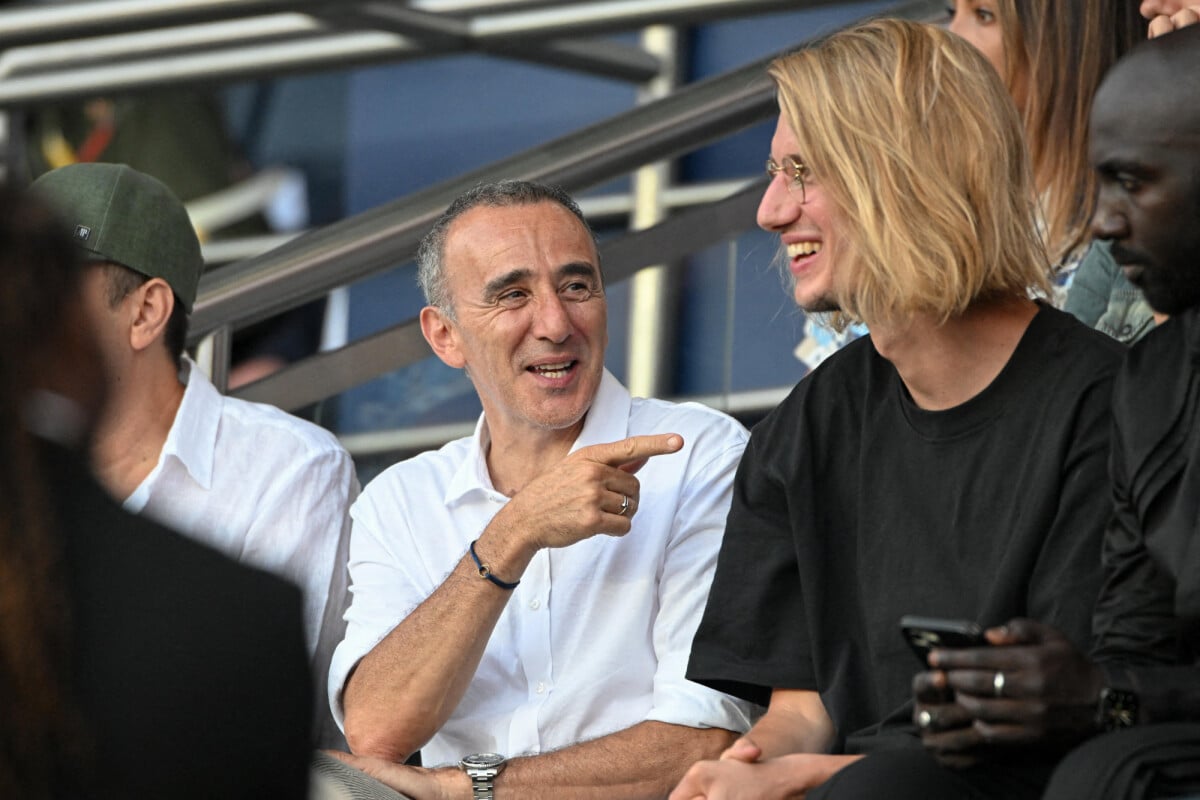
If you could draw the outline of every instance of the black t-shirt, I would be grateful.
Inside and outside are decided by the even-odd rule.
[[[1061,312],[1042,305],[1005,368],[983,392],[954,409],[932,412],[916,407],[893,366],[865,338],[847,346],[810,375],[754,431],[736,477],[732,507],[707,608],[696,635],[687,677],[765,705],[773,688],[818,690],[841,739],[910,723],[911,678],[921,667],[899,632],[898,619],[905,614],[967,618],[988,626],[1026,615],[1057,626],[1083,648],[1088,644],[1091,613],[1099,586],[1101,537],[1110,508],[1107,472],[1111,382],[1124,348]]]

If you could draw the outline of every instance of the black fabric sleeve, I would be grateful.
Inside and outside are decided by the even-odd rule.
[[[1093,613],[1102,581],[1101,554],[1106,524],[1111,514],[1110,485],[1108,462],[1110,449],[1112,373],[1108,372],[1104,378],[1089,385],[1079,400],[1063,460],[1056,512],[1045,539],[1029,584],[1027,606],[1030,616],[1058,628],[1084,653],[1091,647],[1093,639]]]
[[[731,509],[706,609],[694,639],[687,678],[765,706],[773,688],[816,688],[807,634],[802,625],[806,618],[789,511],[789,491],[800,497],[811,497],[802,487],[790,486],[769,460],[774,430],[769,426],[760,426],[753,434],[736,475]]]
[[[1096,642],[1093,658],[1104,667],[1110,686],[1134,691],[1138,694],[1141,720],[1145,722],[1162,722],[1176,720],[1200,720],[1200,665],[1180,664],[1181,650],[1179,622],[1175,612],[1175,583],[1158,565],[1145,545],[1143,526],[1129,497],[1119,436],[1114,436],[1113,454],[1114,512],[1106,534],[1103,553],[1105,580],[1096,609],[1094,623]]]

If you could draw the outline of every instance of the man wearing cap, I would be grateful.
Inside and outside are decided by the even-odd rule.
[[[238,560],[291,579],[305,591],[305,630],[317,686],[323,684],[332,651],[344,631],[343,613],[348,602],[346,560],[349,537],[348,509],[359,488],[351,459],[330,433],[273,407],[222,396],[183,351],[188,319],[203,266],[198,240],[183,205],[161,182],[121,164],[79,163],[45,173],[32,186],[57,209],[89,262],[84,277],[85,297],[92,315],[110,388],[110,401],[93,439],[93,466],[103,485],[129,509],[176,528]],[[318,742],[337,743],[324,700],[319,701]]]

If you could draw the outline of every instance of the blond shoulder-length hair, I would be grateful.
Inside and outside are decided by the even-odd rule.
[[[867,323],[896,322],[919,312],[946,321],[980,300],[1048,292],[1048,261],[1036,229],[1033,186],[1019,117],[998,75],[971,45],[939,27],[884,18],[857,25],[774,61],[768,70],[777,85],[780,109],[799,142],[800,156],[841,217],[834,291],[842,312]]]

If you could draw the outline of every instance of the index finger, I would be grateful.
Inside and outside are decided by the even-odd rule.
[[[589,446],[581,449],[573,455],[578,458],[584,458],[618,468],[630,473],[634,473],[643,466],[650,457],[678,452],[683,446],[683,439],[678,433],[633,436],[614,442]]]
[[[939,670],[973,669],[986,671],[1009,670],[1021,665],[1020,646],[991,646],[989,647],[957,648],[942,648],[933,650],[930,655],[930,663]]]

